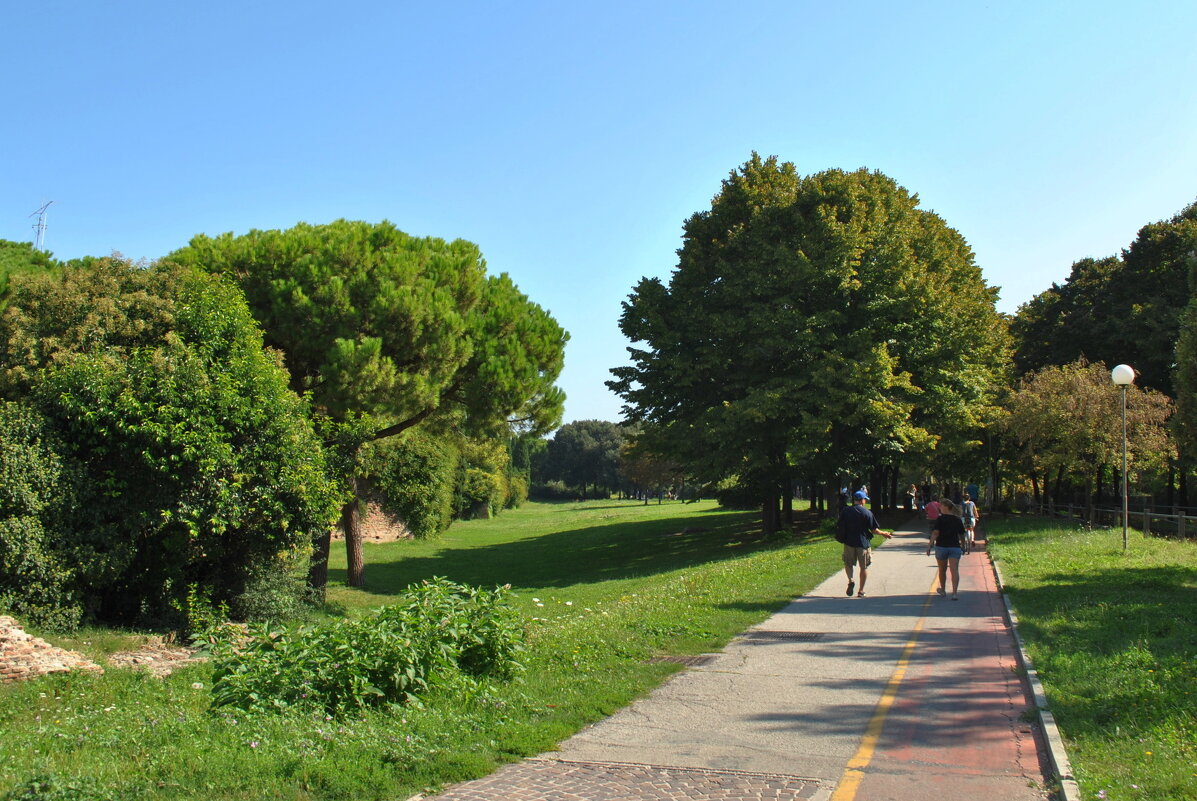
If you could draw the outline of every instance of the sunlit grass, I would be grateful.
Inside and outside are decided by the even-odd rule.
[[[530,504],[491,520],[456,523],[440,540],[367,546],[367,585],[362,591],[343,586],[343,556],[333,564],[330,606],[355,616],[380,605],[408,584],[435,575],[479,586],[511,583],[528,633],[522,680],[477,691],[444,691],[419,707],[373,712],[352,720],[328,720],[318,715],[279,717],[213,713],[208,710],[209,667],[197,664],[162,681],[112,668],[104,677],[64,676],[0,688],[0,796],[38,774],[93,780],[105,794],[88,798],[403,799],[420,790],[487,773],[501,762],[545,751],[583,726],[617,710],[664,679],[677,665],[648,662],[650,656],[710,651],[838,570],[838,544],[817,533],[814,519],[806,518],[807,533],[762,541],[751,514],[723,511],[710,504],[595,502],[579,504]],[[112,650],[121,637],[92,630],[69,644],[90,652]]]
[[[1132,530],[1127,551],[1123,553],[1121,528],[1089,531],[1075,525],[1038,520],[990,521],[990,553],[1000,561],[1031,657],[1047,691],[1052,709],[1066,740],[1074,771],[1087,797],[1097,797],[1103,790],[1107,799],[1197,799],[1197,543],[1148,537]]]

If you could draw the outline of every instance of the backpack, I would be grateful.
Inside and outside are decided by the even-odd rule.
[[[836,526],[836,533],[835,538],[837,542],[847,545],[855,545],[856,543],[850,541],[845,521],[846,516],[853,507],[846,507],[840,511]]]

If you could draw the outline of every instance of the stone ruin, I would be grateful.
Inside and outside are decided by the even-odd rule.
[[[0,615],[0,683],[29,679],[53,673],[61,673],[77,670],[103,673],[103,668],[75,652],[57,648],[44,641],[25,632],[12,617]]]
[[[35,678],[49,674],[79,670],[103,673],[105,669],[78,653],[56,647],[24,631],[13,617],[0,615],[0,684]],[[111,654],[106,659],[111,667],[143,670],[157,677],[169,676],[174,670],[196,661],[202,661],[203,657],[197,656],[197,649],[182,647],[155,637],[144,642],[135,650]]]
[[[363,482],[365,486],[364,496],[365,502],[360,523],[363,541],[376,543],[391,542],[403,539],[411,539],[412,535],[401,518],[387,510],[383,503],[381,494],[367,482]],[[339,525],[332,530],[332,540],[343,540],[343,532]]]

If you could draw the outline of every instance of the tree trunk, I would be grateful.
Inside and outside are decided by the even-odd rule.
[[[896,511],[901,505],[899,502],[899,490],[898,486],[899,468],[897,464],[890,465],[890,497],[891,509]]]
[[[307,583],[310,592],[318,601],[324,602],[328,573],[328,564],[331,547],[332,528],[328,528],[313,539],[313,552],[310,559]]]
[[[357,476],[352,479],[352,497],[344,506],[342,510],[341,523],[345,538],[347,561],[347,581],[350,587],[364,587],[364,563],[362,549],[362,538],[359,497],[359,484]]]
[[[1167,479],[1167,485],[1165,503],[1166,507],[1170,509],[1174,507],[1175,503],[1175,491],[1176,465],[1174,461],[1170,459],[1168,464]]]
[[[766,536],[772,536],[778,529],[778,518],[777,501],[776,497],[769,497],[762,503],[762,533]]]
[[[1178,475],[1178,502],[1181,507],[1188,508],[1188,470],[1186,462],[1182,459],[1179,466]]]
[[[782,522],[787,527],[792,527],[794,523],[794,511],[793,506],[794,486],[792,481],[787,480],[782,498]]]

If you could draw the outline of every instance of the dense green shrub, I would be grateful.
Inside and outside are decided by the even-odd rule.
[[[532,484],[529,490],[530,497],[542,501],[577,500],[582,496],[578,491],[567,487],[561,480],[551,480],[553,481],[540,482]]]
[[[310,611],[306,581],[307,561],[303,554],[296,553],[292,558],[281,558],[256,565],[249,572],[243,590],[231,599],[228,606],[234,618],[245,621],[266,622],[290,621],[303,616]]]
[[[458,453],[449,439],[418,430],[410,430],[402,436],[372,443],[365,453],[363,460],[368,478],[381,495],[386,510],[402,519],[413,536],[421,538],[434,536],[447,529],[452,520],[454,482],[458,464]]]
[[[62,527],[64,515],[74,507],[74,487],[42,418],[31,409],[12,402],[0,403],[0,610],[9,611],[38,626],[69,631],[77,625],[83,610],[72,587],[75,560],[56,543],[54,534]]]
[[[247,640],[227,639],[214,649],[213,706],[260,712],[278,711],[294,707],[323,709],[328,714],[342,715],[375,705],[409,703],[439,682],[480,677],[509,678],[518,668],[517,655],[522,646],[522,626],[506,600],[508,588],[489,590],[467,587],[439,578],[409,587],[396,602],[361,620],[345,620],[278,631],[255,627]]]
[[[459,514],[468,517],[474,509],[485,508],[492,511],[502,508],[505,496],[504,476],[475,467],[466,468],[463,484],[460,489],[461,503]]]
[[[334,521],[340,499],[303,402],[288,386],[288,374],[269,353],[238,289],[216,278],[168,266],[145,268],[105,258],[67,267],[59,278],[14,275],[0,329],[0,389],[38,408],[59,442],[64,462],[80,466],[75,515],[50,537],[75,559],[72,589],[103,619],[154,621],[170,614],[190,584],[199,584],[219,603],[241,596],[252,577],[309,550],[313,536]]]
[[[509,472],[505,477],[505,491],[504,508],[518,508],[528,499],[529,489],[527,477],[520,473]]]

